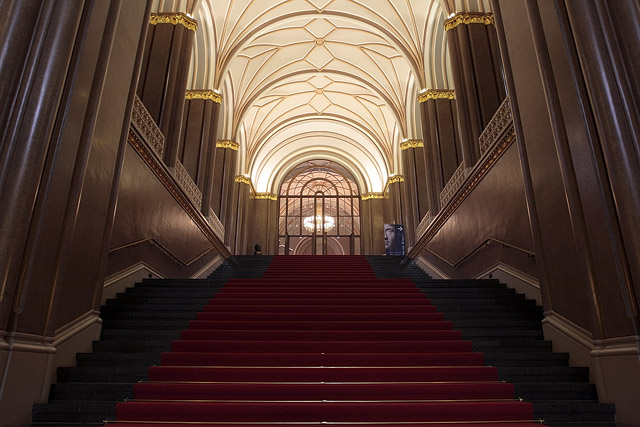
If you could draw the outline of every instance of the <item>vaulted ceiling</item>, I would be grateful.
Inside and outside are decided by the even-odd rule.
[[[352,172],[362,193],[382,191],[389,177],[402,173],[399,144],[406,139],[421,138],[416,96],[423,89],[454,89],[443,26],[444,21],[451,13],[469,11],[489,11],[488,0],[156,0],[155,11],[188,13],[199,22],[190,72],[189,89],[215,89],[224,95],[219,136],[240,143],[238,173],[250,176],[258,192],[278,192],[279,186],[289,170],[304,161],[320,158],[337,162]]]

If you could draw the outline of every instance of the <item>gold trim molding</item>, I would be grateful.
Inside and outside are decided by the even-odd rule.
[[[239,147],[239,145],[237,142],[229,140],[220,140],[216,142],[216,148],[230,149],[236,151],[238,151]]]
[[[210,100],[219,104],[221,103],[223,98],[221,94],[213,90],[187,90],[185,94],[185,99],[190,100],[200,99],[203,100]]]
[[[402,151],[412,148],[420,148],[424,147],[424,145],[423,140],[415,139],[410,139],[412,140],[407,140],[401,143],[400,147]]]
[[[182,13],[164,13],[158,14],[152,13],[149,22],[151,25],[164,24],[181,25],[187,29],[196,32],[199,23],[195,20]]]
[[[465,25],[474,24],[495,25],[495,21],[493,13],[476,14],[468,13],[458,13],[451,18],[447,19],[444,23],[444,28],[446,32],[457,27],[458,25],[463,24]]]
[[[271,193],[267,192],[265,193],[254,193],[254,199],[263,200],[268,200],[277,201],[278,199],[278,195]]]
[[[397,183],[405,181],[403,175],[394,175],[389,177],[382,192],[378,193],[374,192],[368,193],[361,195],[361,200],[364,201],[372,199],[383,199],[388,197],[387,195],[390,184]]]
[[[420,92],[418,95],[419,104],[431,99],[442,99],[455,100],[456,96],[455,91],[451,90],[434,89],[431,89]]]
[[[237,175],[235,178],[235,182],[238,183],[247,184],[250,188],[250,193],[252,196],[256,193],[255,188],[250,177],[249,176],[241,175]]]
[[[388,190],[389,185],[393,183],[405,182],[404,181],[404,177],[401,175],[395,175],[389,177],[385,186],[385,192],[387,188]]]
[[[248,185],[252,187],[253,189],[253,185],[250,177],[243,175],[237,175],[235,178],[235,182],[238,183],[243,183]]]
[[[234,178],[236,183],[241,183],[249,185],[252,199],[261,200],[268,200],[277,201],[279,195],[268,192],[260,193],[255,191],[255,188],[250,177],[243,175],[238,175]]]
[[[385,197],[385,193],[366,193],[361,196],[361,200],[364,201],[372,199],[384,199]]]

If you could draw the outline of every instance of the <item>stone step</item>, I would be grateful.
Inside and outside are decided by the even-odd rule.
[[[103,322],[103,330],[108,329],[126,329],[130,330],[132,329],[151,330],[155,329],[159,330],[164,329],[168,329],[179,330],[188,328],[190,320],[188,319],[157,319],[127,319],[121,320],[105,319]]]
[[[161,320],[163,319],[168,320],[172,319],[181,320],[194,320],[196,317],[196,313],[189,311],[169,311],[165,312],[141,311],[108,311],[102,310],[101,315],[104,322],[103,325],[109,320]]]
[[[553,400],[555,401],[536,401],[532,402],[534,406],[534,418],[542,418],[547,422],[553,424],[555,422],[575,422],[579,421],[598,422],[615,422],[615,405],[602,403],[595,401]]]
[[[530,320],[508,319],[502,318],[486,319],[468,318],[466,319],[447,319],[452,321],[454,329],[471,328],[503,329],[534,329],[539,330],[540,326],[540,322],[536,320]]]
[[[134,339],[142,341],[171,340],[180,339],[180,330],[111,330],[107,329],[102,331],[101,339],[106,340],[129,340]]]
[[[77,367],[147,367],[160,364],[160,356],[162,352],[160,351],[152,354],[148,353],[90,353],[77,354]]]
[[[466,328],[461,330],[463,339],[480,340],[490,339],[495,337],[500,339],[507,338],[514,338],[516,339],[524,337],[543,340],[543,335],[541,330],[531,329],[501,329],[497,328],[493,329],[483,328]]]
[[[137,367],[120,366],[116,367],[75,367],[71,368],[63,367],[58,368],[57,373],[57,380],[60,382],[87,382],[130,383],[134,383],[140,380],[146,380],[148,375],[148,367]]]
[[[597,400],[597,393],[595,385],[583,382],[522,382],[514,384],[515,396],[520,397],[528,401],[561,400]]]
[[[97,341],[93,343],[93,348],[94,352],[115,353],[153,353],[165,351],[171,348],[171,344],[172,340],[151,340],[147,341],[139,340],[123,340],[117,341]]]
[[[213,298],[219,291],[222,286],[218,287],[212,288],[190,288],[186,289],[180,288],[168,288],[164,287],[158,288],[129,288],[123,293],[118,293],[118,297],[122,296],[127,296],[147,298],[180,298],[186,296],[190,298]]]
[[[158,304],[164,304],[171,303],[172,305],[185,306],[189,306],[199,304],[204,305],[208,303],[210,299],[209,297],[186,297],[174,298],[152,297],[138,297],[126,295],[117,299],[108,299],[106,303],[107,306],[112,305],[136,305],[147,304],[151,305]]]
[[[69,423],[90,423],[98,420],[115,419],[115,402],[77,401],[72,402],[60,401],[51,401],[46,404],[35,404],[32,411],[32,422],[36,423],[49,422],[55,422],[68,424]]]
[[[513,339],[504,339],[500,340],[496,339],[490,339],[482,340],[476,339],[472,341],[473,350],[483,352],[499,351],[507,353],[514,352],[530,351],[530,349],[546,349],[551,352],[552,344],[550,341],[538,340],[534,340],[511,338]]]
[[[157,312],[171,311],[176,312],[186,311],[194,313],[201,311],[206,303],[202,304],[183,304],[179,306],[176,306],[170,303],[170,299],[166,303],[140,304],[136,305],[132,304],[113,304],[109,306],[103,306],[100,310],[109,312],[126,311]]]
[[[120,401],[133,398],[133,383],[118,383],[98,382],[92,383],[70,382],[60,382],[51,386],[49,397],[50,401],[60,401],[64,400],[69,401]]]
[[[578,367],[566,367],[498,367],[499,377],[503,380],[514,383],[525,382],[543,382],[560,381],[579,382],[581,381],[588,382],[589,376],[588,368]]]

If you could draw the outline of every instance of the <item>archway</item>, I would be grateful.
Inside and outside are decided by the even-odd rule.
[[[304,162],[293,168],[287,175],[280,188],[278,228],[279,232],[279,255],[336,255],[361,254],[360,202],[359,191],[356,181],[347,169],[337,163],[326,160],[314,160]]]

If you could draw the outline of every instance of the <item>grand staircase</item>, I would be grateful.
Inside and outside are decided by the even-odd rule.
[[[270,262],[272,257],[237,256],[231,261],[226,261],[206,280],[170,279],[149,279],[137,284],[100,308],[103,321],[102,339],[94,343],[93,353],[77,355],[77,367],[58,368],[56,384],[52,385],[48,403],[34,405],[32,426],[65,427],[69,426],[84,427],[102,426],[105,420],[114,419],[116,403],[133,398],[133,385],[139,381],[147,379],[149,367],[160,363],[162,353],[170,350],[172,341],[180,336],[181,330],[188,328],[189,323],[229,279],[261,277]]]
[[[91,355],[79,355],[77,368],[60,368],[48,405],[35,405],[33,425],[97,426],[106,420],[119,427],[196,425],[213,426],[285,425],[294,427],[320,424],[396,426],[476,426],[529,427],[542,417],[545,426],[615,426],[613,405],[599,405],[585,369],[568,368],[565,355],[554,355],[540,333],[541,310],[495,281],[432,281],[416,266],[403,266],[393,257],[341,257],[274,257],[236,257],[236,263],[227,262],[206,281],[165,280],[145,281],[103,307],[104,333]]]
[[[378,278],[406,278],[411,280],[452,323],[454,328],[461,331],[463,339],[471,339],[474,351],[483,352],[486,364],[497,367],[500,378],[513,384],[516,396],[532,403],[534,408],[534,418],[545,420],[545,424],[556,427],[615,427],[615,405],[598,403],[595,386],[589,383],[588,368],[568,367],[568,353],[552,353],[551,342],[543,340],[541,327],[542,307],[495,280],[434,280],[413,263],[402,265],[402,257],[368,256]]]

